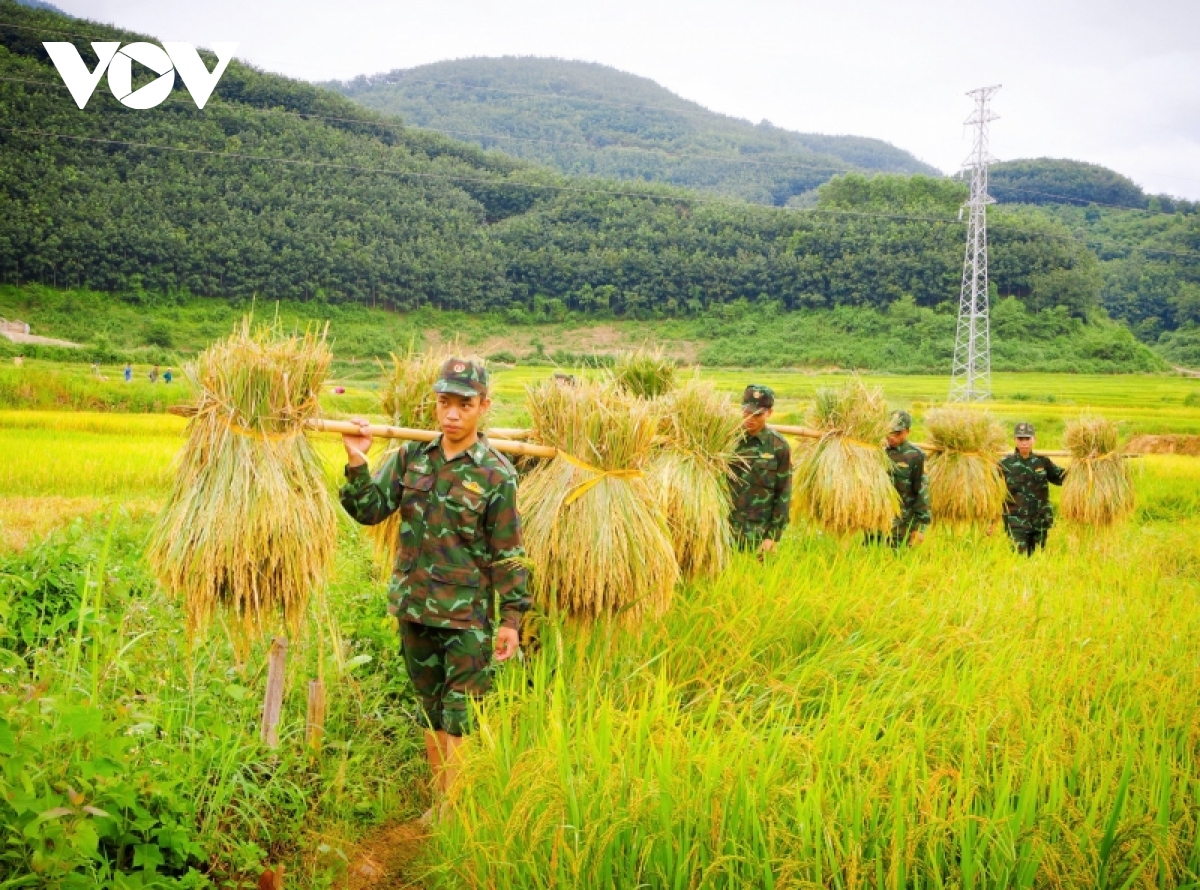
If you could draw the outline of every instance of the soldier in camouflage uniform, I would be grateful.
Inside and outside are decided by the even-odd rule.
[[[928,478],[925,467],[925,454],[921,449],[908,442],[912,422],[910,414],[904,411],[894,411],[890,416],[889,430],[886,436],[886,453],[892,467],[892,481],[900,499],[901,511],[899,516],[894,520],[889,540],[893,548],[905,545],[917,546],[924,541],[924,532],[931,520],[928,491]],[[873,541],[882,541],[883,535],[873,535],[868,538]]]
[[[737,444],[735,459],[730,463],[734,474],[731,483],[732,507],[730,520],[736,544],[742,549],[759,551],[760,555],[771,552],[779,541],[790,520],[791,478],[791,462],[790,447],[781,435],[766,427],[767,421],[773,413],[774,393],[768,386],[750,385],[745,389],[742,400],[743,432]]]
[[[365,455],[371,443],[364,420],[356,419],[362,428],[361,436],[343,436],[349,460],[340,499],[347,512],[361,524],[377,524],[399,509],[401,515],[400,544],[389,588],[389,613],[398,618],[405,665],[417,695],[427,729],[426,748],[439,790],[444,794],[453,784],[457,768],[454,750],[469,726],[469,700],[481,698],[490,688],[492,659],[503,662],[517,652],[520,616],[529,607],[524,570],[512,560],[524,555],[516,506],[516,473],[506,459],[490,448],[478,432],[478,423],[489,406],[486,370],[476,362],[451,357],[444,364],[434,388],[440,435],[431,442],[407,442],[371,476]],[[493,608],[498,612],[499,624],[493,645]]]
[[[1031,423],[1021,422],[1016,425],[1014,432],[1016,450],[1000,460],[1008,491],[1003,516],[1005,528],[1017,552],[1030,556],[1040,547],[1045,547],[1049,530],[1053,524],[1053,511],[1049,499],[1049,484],[1061,485],[1067,471],[1046,457],[1033,454],[1034,429]]]

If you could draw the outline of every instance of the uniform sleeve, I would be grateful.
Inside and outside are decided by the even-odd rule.
[[[792,484],[791,453],[789,444],[781,438],[776,450],[778,468],[774,488],[775,495],[769,535],[775,542],[780,540],[790,521],[790,507]]]
[[[1051,483],[1057,485],[1062,485],[1067,471],[1066,468],[1060,467],[1048,458],[1045,458],[1047,466],[1047,480]]]
[[[926,466],[926,457],[923,453],[919,453],[914,468],[914,475],[917,481],[917,490],[915,494],[913,516],[913,524],[919,528],[927,527],[931,521],[931,513],[929,495],[929,481]]]
[[[374,525],[383,521],[398,509],[402,491],[400,481],[406,464],[407,448],[401,448],[387,456],[374,475],[370,474],[368,466],[364,464],[356,467],[346,466],[345,473],[347,481],[340,490],[340,501],[347,513],[361,525]]]
[[[515,476],[506,473],[503,481],[489,502],[485,521],[486,547],[489,560],[492,590],[499,605],[501,626],[519,630],[520,615],[531,607],[526,585],[526,569],[513,559],[526,555],[521,540],[520,522],[516,507],[517,486]]]

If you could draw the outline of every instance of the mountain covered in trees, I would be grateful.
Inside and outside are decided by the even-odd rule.
[[[758,124],[716,113],[680,97],[651,80],[599,64],[539,57],[502,57],[446,61],[323,85],[339,90],[364,107],[400,116],[407,122],[552,167],[565,174],[664,183],[761,204],[781,205],[816,188],[835,174],[853,171],[940,174],[908,153],[878,139],[797,133],[762,122]]]
[[[156,109],[135,110],[119,105],[102,82],[84,111],[75,106],[40,43],[69,34],[89,67],[96,64],[90,41],[152,38],[0,2],[0,269],[3,282],[85,287],[136,300],[185,295],[350,302],[400,309],[423,307],[502,312],[513,324],[579,315],[626,318],[769,318],[786,311],[854,312],[865,307],[885,314],[895,305],[952,315],[957,304],[965,226],[958,217],[964,186],[942,177],[845,173],[819,187],[814,208],[798,210],[727,201],[660,184],[571,177],[520,159],[408,126],[398,119],[364,109],[340,94],[232,62],[203,112],[181,88]],[[1148,341],[1191,325],[1193,297],[1172,275],[1196,265],[1162,251],[1200,251],[1198,217],[1158,214],[1142,229],[1115,220],[1102,255],[1090,247],[1092,221],[1030,205],[991,208],[992,285],[996,301],[1010,300],[1033,318],[1046,313],[1083,322],[1100,318],[1102,304],[1118,306]]]

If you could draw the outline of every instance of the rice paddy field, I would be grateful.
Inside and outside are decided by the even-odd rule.
[[[765,563],[738,553],[716,577],[681,584],[661,618],[586,627],[541,617],[536,646],[498,670],[447,818],[390,858],[389,826],[405,825],[428,805],[428,780],[408,686],[366,535],[342,516],[331,578],[291,637],[279,749],[258,743],[267,638],[243,652],[220,620],[189,644],[184,606],[158,589],[144,558],[154,516],[165,499],[185,422],[171,414],[0,409],[0,887],[254,887],[265,869],[285,866],[285,887],[1172,888],[1200,886],[1200,458],[1152,454],[1136,461],[1133,517],[1103,531],[1059,522],[1045,551],[1025,559],[979,528],[934,526],[922,548],[897,552],[797,524]],[[1200,410],[1182,403],[1200,384],[1187,378],[996,375],[993,413],[1006,427],[1020,418],[1039,425],[1039,447],[1060,447],[1065,424],[1088,412],[1119,422],[1121,434],[1200,433]],[[752,380],[777,388],[777,419],[802,420],[816,387],[843,376],[720,371],[702,375],[730,394]],[[947,388],[944,378],[875,377],[891,406],[911,409],[918,424]],[[512,368],[498,374],[496,425],[524,424],[523,387],[546,378],[549,369]],[[323,744],[304,745],[306,683],[320,676],[329,692]],[[322,397],[326,413],[380,412],[368,386],[346,384],[347,393]],[[331,493],[341,471],[340,444],[321,439]]]

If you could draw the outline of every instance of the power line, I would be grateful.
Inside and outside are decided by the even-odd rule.
[[[298,119],[357,124],[397,130],[406,130],[489,139],[531,142],[554,146],[582,147],[596,152],[614,148],[624,151],[640,152],[683,160],[695,158],[766,167],[788,167],[826,173],[852,172],[809,164],[779,160],[758,160],[689,152],[673,152],[665,149],[619,144],[608,146],[596,146],[591,143],[515,136],[511,135],[450,130],[413,124],[398,120],[352,118],[272,108],[260,108],[245,104],[227,102],[217,97],[208,107],[263,115],[293,117]],[[1027,189],[1006,185],[998,185],[999,189],[1075,202],[1081,205],[1095,204],[1102,207],[1140,212],[1152,215],[1175,216],[1176,211],[1155,211],[1145,207],[1098,202],[1076,197]],[[63,87],[59,82],[0,76],[0,82],[12,82],[57,88]],[[186,110],[192,107],[184,99],[171,97],[166,101]]]
[[[964,223],[956,217],[812,208],[785,208],[736,202],[715,196],[706,196],[691,192],[684,194],[659,194],[649,191],[637,192],[525,182],[516,180],[429,173],[386,167],[378,167],[305,159],[294,159],[214,150],[161,145],[136,141],[56,133],[46,131],[0,126],[0,131],[43,138],[76,141],[237,160],[390,175],[437,181],[478,183],[496,187],[508,187],[602,196],[623,197],[697,205],[724,206],[729,208],[780,212],[799,215],[811,215],[866,219],[883,219],[908,222],[924,222],[961,227]],[[1092,249],[1086,240],[1074,236],[1038,231],[1035,237],[1074,242]],[[1139,247],[1135,251],[1168,255],[1200,260],[1200,253],[1185,253]],[[1022,227],[999,223],[989,223],[989,228],[1028,232]]]
[[[229,108],[245,108],[253,112],[292,115],[303,118],[407,129],[484,139],[510,140],[560,146],[583,147],[597,152],[613,148],[682,159],[699,158],[725,162],[769,167],[774,166],[821,170],[813,165],[783,160],[760,160],[699,153],[672,152],[666,149],[620,144],[609,146],[597,146],[587,142],[553,140],[494,133],[477,133],[380,120],[348,118],[272,109],[258,109],[251,106],[238,106],[231,103],[213,102]],[[537,96],[556,99],[646,110],[653,110],[684,115],[689,114],[720,117],[754,126],[751,122],[700,107],[693,109],[675,109],[648,103],[628,103],[549,92],[513,90],[454,81],[441,81],[402,77],[397,81],[380,81],[385,85],[400,85],[406,83],[453,87],[527,96]],[[1001,185],[1008,190],[1106,207],[1172,215],[1174,211],[1152,211],[1147,208],[1090,201],[1074,197],[1036,191]],[[107,40],[113,36],[86,35],[39,27],[0,22],[0,26],[55,34],[90,40]],[[38,81],[1,77],[5,80],[50,86],[59,86],[52,81]],[[841,160],[834,155],[824,155],[806,147],[814,156],[814,160],[825,157]],[[1166,174],[1157,174],[1187,181],[1200,181]]]
[[[223,101],[218,98],[210,102],[206,108],[218,107],[267,115],[277,115],[341,123],[354,123],[403,130],[412,130],[495,140],[505,140],[538,143],[555,146],[581,147],[594,151],[618,150],[644,153],[684,160],[696,158],[713,160],[728,163],[770,167],[774,166],[810,170],[814,172],[835,174],[850,171],[844,167],[834,167],[821,163],[822,155],[816,154],[811,162],[776,159],[760,160],[694,152],[677,152],[659,148],[618,143],[611,145],[599,146],[586,142],[544,139],[503,134],[451,130],[383,119],[361,119],[276,109],[259,108],[248,105]],[[0,80],[58,88],[63,86],[58,82],[0,76]],[[162,104],[177,104],[181,107],[187,107],[186,100],[171,98]]]
[[[1020,188],[1001,183],[992,183],[997,190],[1004,190],[1039,196],[1056,198],[1065,201],[1077,202],[1082,205],[1095,205],[1099,207],[1138,211],[1153,215],[1166,215],[1171,216],[1175,215],[1175,211],[1154,211],[1146,207],[1131,205],[1114,204],[1070,196]],[[1187,199],[1177,199],[1191,204]]]

